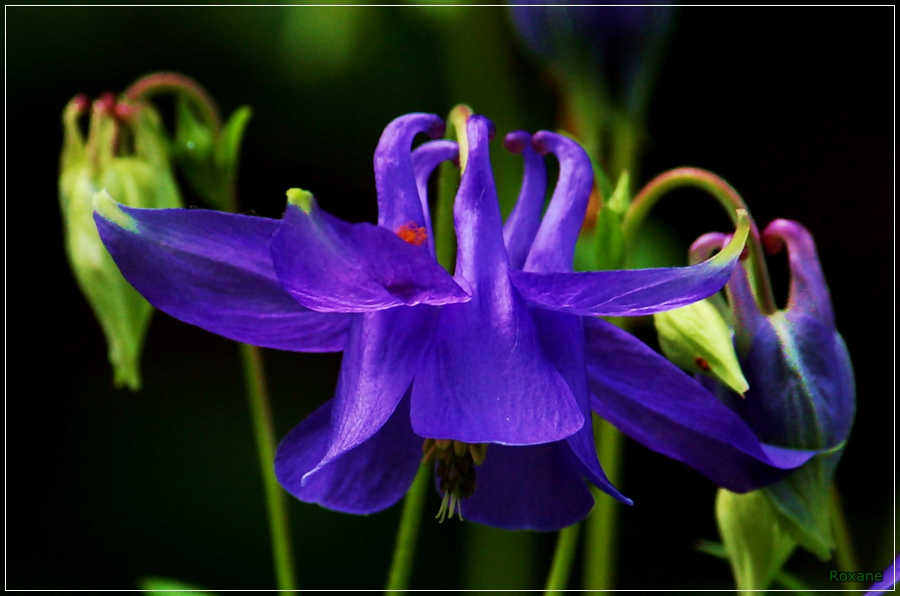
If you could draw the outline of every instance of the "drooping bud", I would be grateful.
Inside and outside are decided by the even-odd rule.
[[[167,146],[159,116],[151,106],[117,101],[110,93],[93,102],[87,140],[82,135],[78,121],[89,105],[85,96],[78,96],[69,103],[63,114],[64,137],[59,184],[60,202],[64,223],[67,255],[78,284],[98,319],[106,337],[116,386],[127,386],[135,391],[141,387],[139,359],[152,308],[124,279],[100,240],[92,215],[92,203],[95,195],[104,189],[121,203],[136,207],[179,207],[181,202],[169,161]]]
[[[829,507],[829,492],[836,468],[851,430],[855,413],[855,390],[852,366],[844,341],[837,331],[829,293],[811,234],[799,223],[776,219],[762,233],[762,243],[771,253],[787,247],[791,277],[787,307],[765,315],[758,306],[743,263],[737,268],[727,286],[735,329],[735,344],[742,371],[750,386],[743,399],[721,385],[713,387],[718,396],[747,422],[763,442],[780,447],[820,451],[817,455],[785,479],[760,490],[772,507],[779,528],[796,543],[826,561],[834,547]]]

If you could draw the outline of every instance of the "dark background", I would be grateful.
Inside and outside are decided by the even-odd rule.
[[[413,110],[444,114],[460,100],[496,119],[501,134],[512,128],[554,128],[556,98],[537,62],[517,45],[505,11],[498,8],[454,9],[456,45],[448,42],[440,18],[420,8],[332,8],[346,11],[346,53],[324,52],[338,64],[322,64],[309,51],[316,43],[299,8],[6,8],[7,75],[7,588],[131,589],[146,574],[174,577],[214,589],[274,588],[264,507],[236,348],[225,340],[156,313],[143,352],[143,392],[113,391],[104,340],[66,265],[57,196],[61,109],[72,96],[122,90],[138,76],[157,70],[182,71],[204,84],[226,114],[246,103],[255,109],[241,153],[240,187],[244,209],[279,218],[287,187],[312,189],[325,209],[350,220],[375,220],[375,203],[371,156],[381,130],[392,118]],[[718,172],[743,195],[761,226],[776,217],[800,220],[813,232],[832,292],[839,328],[848,343],[857,375],[857,422],[837,475],[863,570],[881,571],[893,553],[894,437],[893,8],[729,9],[682,8],[678,15],[650,111],[643,177],[689,164]],[[712,508],[715,488],[697,473],[628,442],[622,490],[637,503],[623,513],[619,575],[621,588],[730,588],[728,565],[693,550],[694,540],[717,538]],[[383,585],[400,507],[362,519],[291,501],[299,581],[302,588],[377,588]],[[503,545],[507,537],[455,522],[439,525],[426,519],[413,588],[489,587],[477,579],[478,564],[490,558],[466,541]],[[266,352],[277,431],[282,436],[333,392],[340,356]],[[728,222],[705,196],[684,192],[664,200],[656,212],[677,229],[683,243]],[[507,587],[541,587],[555,537],[521,538],[532,564]],[[480,84],[479,63],[453,58],[459,47],[507,60],[507,87]],[[814,586],[827,587],[827,565],[802,552],[788,566]],[[519,110],[490,113],[499,88],[513,89]],[[770,261],[783,302],[787,274],[783,256]]]

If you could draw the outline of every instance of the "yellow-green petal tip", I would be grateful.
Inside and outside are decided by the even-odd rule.
[[[307,214],[311,212],[314,202],[314,198],[311,192],[296,188],[291,188],[287,192],[288,203],[297,207]]]
[[[129,215],[122,211],[118,203],[113,200],[105,189],[94,194],[92,201],[92,205],[95,212],[108,221],[126,230],[135,233],[139,232],[136,220]]]

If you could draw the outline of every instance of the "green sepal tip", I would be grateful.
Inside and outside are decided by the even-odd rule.
[[[288,203],[296,207],[300,208],[303,212],[308,214],[312,211],[315,201],[313,194],[307,191],[297,188],[291,188],[287,192]]]

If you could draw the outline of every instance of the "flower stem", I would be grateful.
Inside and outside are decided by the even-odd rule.
[[[181,93],[191,99],[193,104],[217,136],[221,128],[221,119],[215,103],[202,86],[191,78],[174,73],[158,72],[141,78],[134,82],[125,92],[125,96],[132,101],[142,101],[160,93],[169,92]]]
[[[580,524],[576,524],[560,530],[553,560],[544,593],[556,595],[563,593],[567,586],[577,545],[580,528]]]
[[[297,588],[289,521],[286,499],[274,473],[276,441],[261,350],[257,347],[246,344],[239,344],[246,389],[257,446],[257,451],[265,493],[277,586],[283,593],[296,592]],[[232,188],[227,197],[228,211],[238,212],[239,204],[236,189]]]
[[[392,561],[387,583],[386,590],[389,595],[399,595],[408,589],[409,582],[413,567],[422,512],[432,472],[432,466],[427,463],[422,463],[410,489],[405,498]]]
[[[829,492],[829,503],[830,515],[836,546],[835,554],[836,560],[836,567],[842,571],[855,572],[859,571],[859,567],[842,504],[842,500],[835,483],[832,483]],[[853,589],[861,591],[865,590],[865,584],[858,582],[853,582],[848,586]]]
[[[592,486],[595,502],[595,506],[586,520],[585,545],[584,589],[604,591],[612,589],[615,576],[615,544],[618,526],[618,510],[621,506],[615,499]],[[599,456],[609,481],[616,486],[621,486],[621,465],[623,445],[623,435],[608,422],[594,415],[595,439]]]
[[[633,241],[637,231],[651,209],[661,197],[670,191],[682,187],[695,187],[710,193],[728,213],[733,222],[737,222],[736,209],[745,209],[749,212],[742,198],[725,180],[710,172],[696,168],[678,168],[664,173],[651,180],[634,199],[625,215],[623,223],[623,231],[627,246]],[[757,227],[751,217],[751,232],[748,239],[750,275],[761,312],[765,315],[773,314],[776,309]]]
[[[240,348],[246,387],[257,446],[258,455],[266,497],[276,576],[278,588],[284,593],[296,591],[296,583],[286,501],[274,473],[273,464],[275,456],[275,439],[260,348],[240,343]]]
[[[456,252],[456,239],[454,229],[454,218],[453,211],[455,198],[461,176],[466,164],[468,143],[466,132],[466,124],[473,111],[466,105],[460,104],[453,108],[447,118],[448,127],[444,138],[457,141],[459,145],[459,170],[452,163],[446,162],[440,165],[434,227],[436,255],[438,261],[449,273],[454,274]]]

